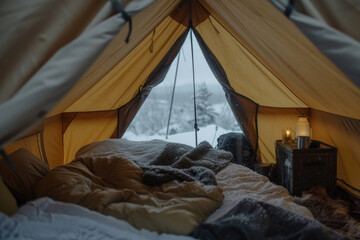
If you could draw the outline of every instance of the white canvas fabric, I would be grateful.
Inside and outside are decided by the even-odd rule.
[[[40,123],[60,99],[71,89],[99,55],[119,31],[125,22],[120,13],[98,24],[92,28],[87,30],[72,42],[62,48],[45,64],[41,68],[12,98],[0,105],[0,112],[7,114],[1,114],[0,121],[1,130],[0,135],[0,147]],[[151,1],[140,0],[128,5],[125,10],[130,13],[134,13],[147,6]]]
[[[290,18],[296,25],[317,47],[322,53],[326,56],[340,69],[360,88],[360,42],[340,31],[314,18],[305,15],[293,9]],[[270,0],[279,10],[284,11],[287,5],[287,1],[281,0]],[[358,25],[358,30],[360,27],[360,23],[351,22],[352,25]]]

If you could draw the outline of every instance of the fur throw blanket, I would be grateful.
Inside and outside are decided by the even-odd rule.
[[[302,197],[297,197],[294,199],[297,204],[302,205],[308,208],[312,213],[315,219],[327,226],[338,231],[351,238],[360,240],[360,222],[356,221],[350,214],[350,208],[349,203],[343,200],[339,199],[334,199],[329,197],[325,189],[321,187],[313,187],[311,190],[302,194]]]
[[[176,143],[166,143],[164,147],[155,158],[136,162],[143,170],[143,183],[150,185],[160,185],[173,180],[188,181],[193,181],[197,180],[208,185],[216,185],[216,181],[215,174],[224,168],[232,159],[232,154],[229,152],[213,148],[208,142],[204,141],[194,148],[187,145]]]
[[[327,240],[344,239],[343,235],[325,226],[316,220],[301,216],[297,214],[288,211],[283,208],[264,202],[249,198],[245,198],[239,202],[236,206],[223,216],[214,222],[203,223],[197,226],[189,235],[199,239],[214,240],[218,239],[229,240],[237,239],[238,240],[248,240],[255,239],[259,240],[266,239],[270,240],[311,239]]]

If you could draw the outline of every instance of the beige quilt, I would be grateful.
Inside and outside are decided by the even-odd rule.
[[[222,204],[223,197],[221,188],[211,185],[204,185],[198,181],[188,182],[180,182],[176,180],[159,186],[149,186],[142,183],[142,170],[132,161],[110,151],[97,155],[82,155],[69,164],[52,169],[37,185],[35,191],[36,197],[49,197],[55,200],[78,204],[99,212],[127,221],[139,230],[143,228],[161,233],[187,234],[203,221]]]

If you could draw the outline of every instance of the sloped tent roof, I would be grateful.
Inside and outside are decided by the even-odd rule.
[[[26,2],[30,6],[9,1],[0,4],[9,4],[7,8],[1,8],[0,30],[2,34],[1,51],[0,113],[7,113],[0,116],[0,143],[9,154],[20,147],[25,147],[44,160],[52,167],[71,161],[78,149],[88,143],[113,137],[121,137],[152,88],[162,80],[185,38],[191,24],[205,56],[212,69],[225,91],[234,113],[262,162],[275,162],[274,140],[281,139],[281,132],[284,127],[295,127],[298,115],[306,112],[310,117],[313,139],[321,140],[338,148],[338,177],[359,189],[360,155],[360,90],[352,78],[357,76],[356,67],[350,80],[331,60],[331,54],[327,57],[288,19],[267,0],[218,1],[214,0],[158,0],[132,18],[132,30],[129,44],[124,43],[129,29],[120,16],[112,14],[111,7],[107,1],[57,1],[52,4],[40,1]],[[144,1],[137,0],[126,6],[127,11],[142,9]]]

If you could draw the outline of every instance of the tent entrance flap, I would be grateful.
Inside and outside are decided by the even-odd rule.
[[[171,48],[158,65],[150,75],[143,86],[141,88],[135,98],[125,105],[119,108],[118,115],[119,126],[118,131],[118,137],[124,136],[123,135],[138,111],[141,106],[148,96],[152,88],[156,86],[163,81],[169,69],[172,62],[179,52],[182,45],[188,33],[188,29],[187,31],[183,32],[181,36],[177,39]]]
[[[256,120],[257,116],[257,111],[258,105],[254,102],[236,93],[231,87],[225,71],[217,59],[213,54],[195,28],[194,32],[197,40],[208,64],[214,75],[221,85],[225,92],[226,98],[236,119],[237,119],[238,123],[256,155],[258,162],[261,162],[261,157],[258,148],[258,133]]]

